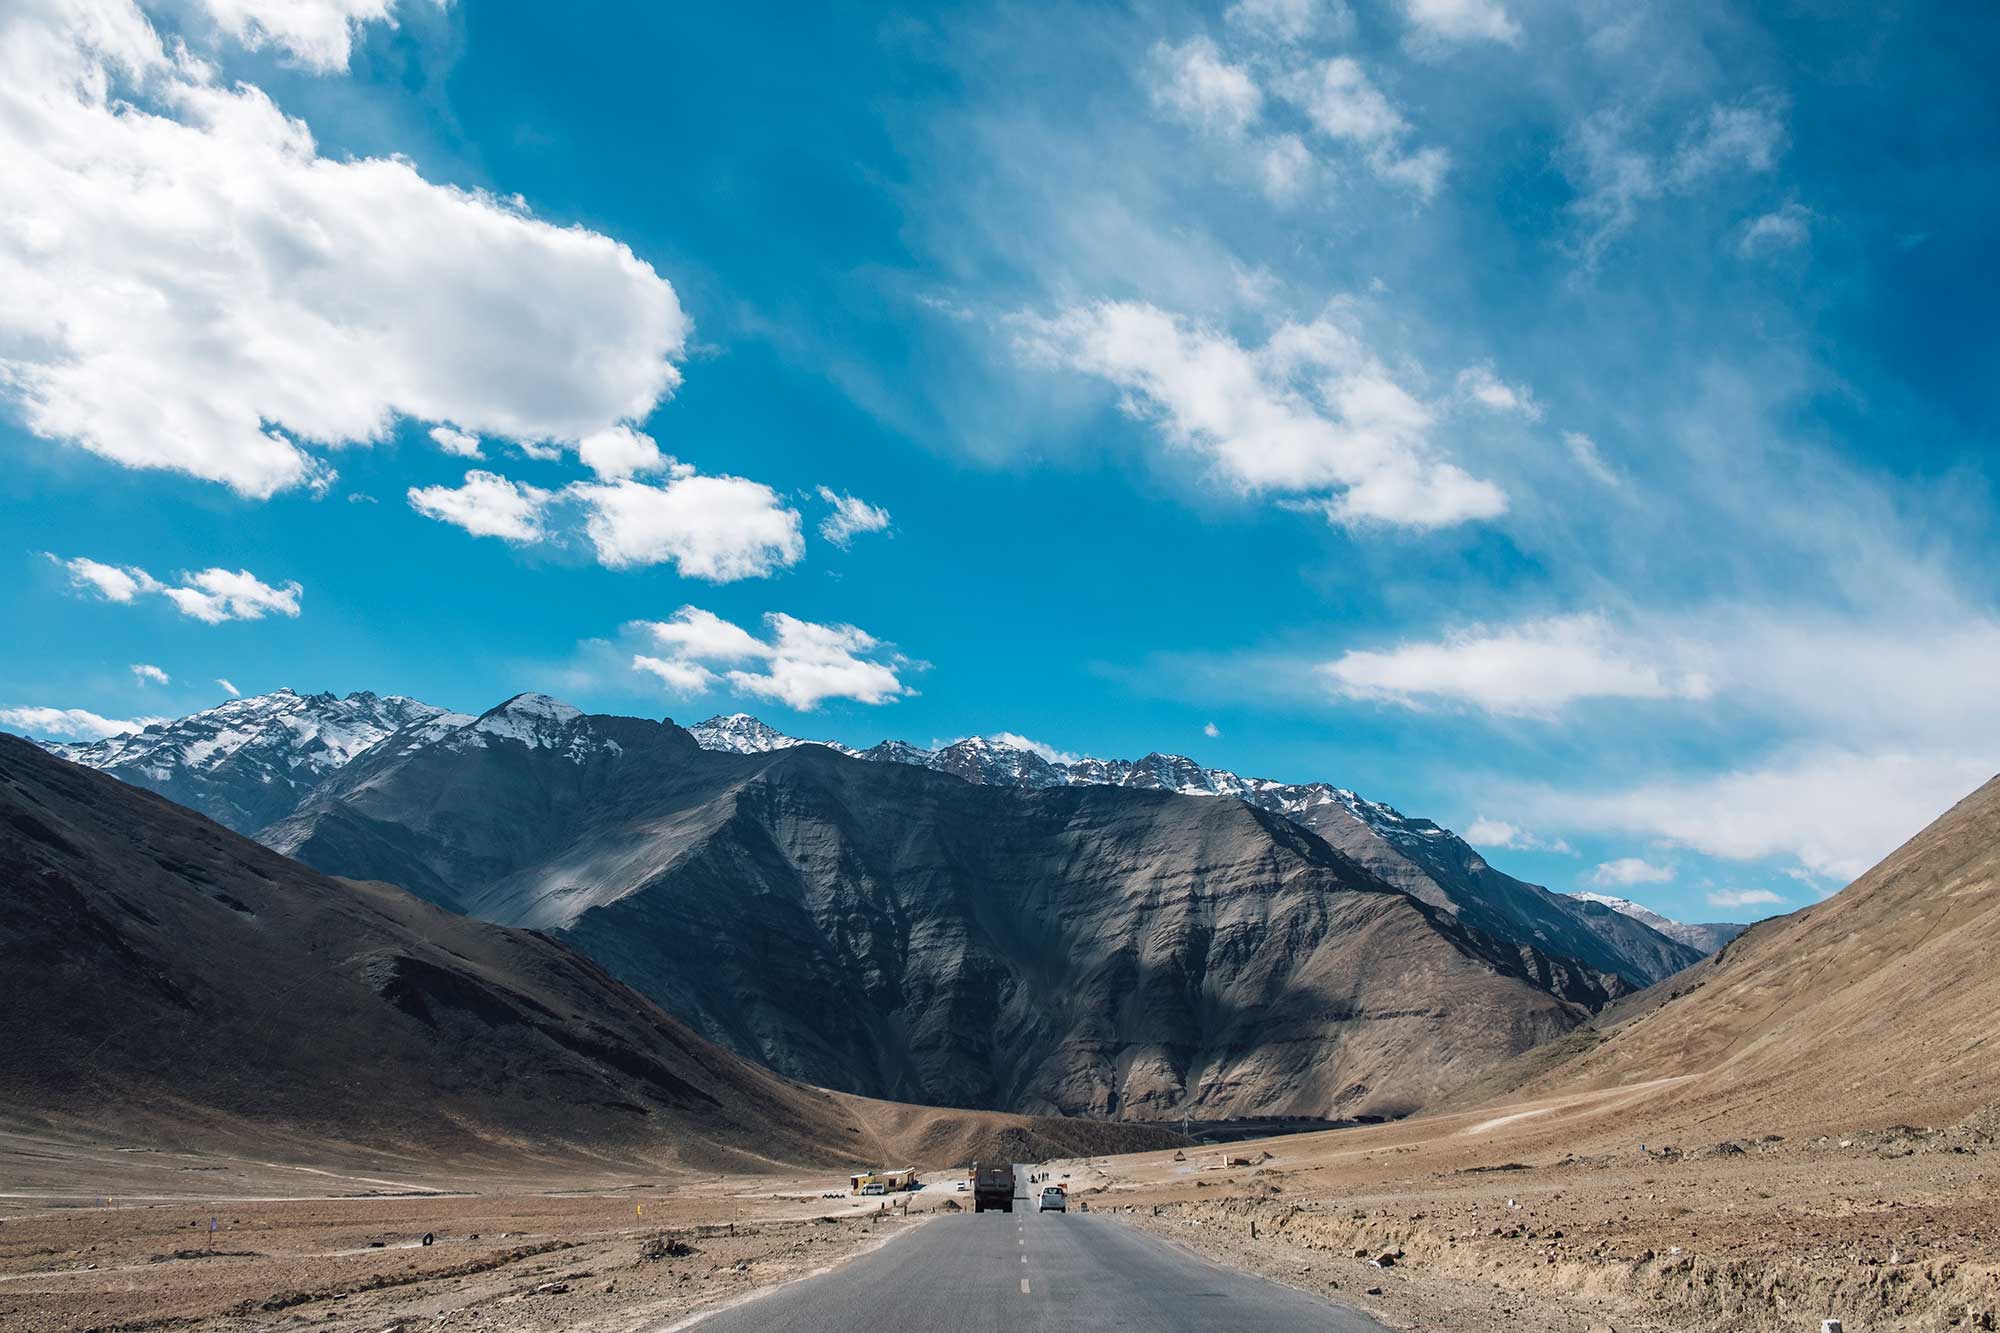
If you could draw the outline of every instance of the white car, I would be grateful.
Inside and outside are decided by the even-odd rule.
[[[862,1187],[860,1193],[864,1196],[880,1196],[888,1193],[887,1188],[882,1182],[870,1182]]]
[[[1066,1212],[1066,1194],[1061,1189],[1051,1186],[1045,1188],[1041,1193],[1038,1211],[1053,1211]]]

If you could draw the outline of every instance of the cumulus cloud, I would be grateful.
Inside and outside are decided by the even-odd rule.
[[[429,437],[444,451],[455,456],[471,459],[482,459],[483,454],[478,437],[445,425],[440,425],[429,430]]]
[[[392,24],[396,0],[199,0],[202,7],[221,30],[252,50],[275,45],[297,64],[321,73],[343,70],[348,64],[356,31],[371,20]]]
[[[46,552],[47,558],[61,566],[70,574],[73,586],[94,592],[105,600],[120,603],[130,603],[141,593],[155,590],[158,584],[137,567],[130,570],[81,557],[66,560]]]
[[[495,536],[516,544],[586,542],[601,565],[621,570],[671,563],[682,576],[717,582],[767,576],[800,560],[804,550],[800,516],[768,486],[739,477],[701,475],[691,466],[660,454],[648,436],[622,429],[597,438],[586,461],[609,480],[572,483],[558,491],[541,489],[481,470],[468,471],[461,486],[410,487],[407,498],[416,511],[481,536]],[[666,472],[668,480],[656,485],[625,474],[632,469]]]
[[[887,510],[870,504],[850,494],[837,493],[827,486],[819,486],[817,492],[821,500],[833,506],[833,512],[822,519],[818,529],[824,539],[843,549],[848,549],[854,536],[886,530],[892,521]]]
[[[578,227],[556,227],[532,217],[522,202],[427,181],[407,159],[322,157],[307,125],[284,114],[260,88],[223,76],[213,62],[169,46],[131,0],[79,6],[38,1],[6,7],[0,26],[0,160],[8,163],[9,222],[0,232],[0,386],[34,437],[73,444],[128,467],[168,469],[223,483],[249,497],[329,481],[332,472],[317,448],[384,440],[401,417],[503,439],[572,441],[646,414],[677,385],[689,324],[671,286],[625,245]],[[313,70],[344,65],[354,25],[390,14],[389,0],[206,0],[220,30],[247,44],[274,46]],[[208,36],[199,22],[182,34],[197,45]]]
[[[673,460],[666,458],[651,437],[628,426],[621,425],[587,435],[577,443],[580,460],[601,478],[608,480],[620,480],[644,473],[657,473],[667,470]]]
[[[225,678],[216,678],[215,683],[225,691],[232,698],[241,697],[241,691],[229,680]]]
[[[781,613],[767,613],[763,619],[766,635],[761,638],[700,608],[685,606],[666,622],[636,622],[627,629],[650,639],[662,654],[634,654],[632,668],[655,677],[676,693],[695,693],[724,684],[735,691],[778,702],[802,711],[811,711],[828,699],[848,699],[867,704],[883,704],[915,692],[900,679],[900,673],[918,666],[856,626],[815,624]]]
[[[1502,5],[1493,0],[1404,0],[1403,6],[1407,19],[1426,43],[1460,43],[1483,40],[1512,45],[1520,41],[1520,29]]]
[[[233,620],[256,620],[274,613],[295,618],[300,614],[301,585],[294,580],[281,586],[268,585],[247,571],[216,568],[178,574],[176,583],[162,583],[137,566],[112,566],[85,558],[63,559],[52,554],[47,557],[69,572],[74,587],[112,602],[133,603],[140,595],[165,597],[187,616],[212,624]]]
[[[601,484],[575,483],[566,492],[586,505],[585,530],[601,564],[616,569],[673,563],[680,575],[719,583],[764,576],[797,563],[805,551],[799,516],[770,487],[741,477],[700,475],[683,465],[664,486],[624,480]]]
[[[158,666],[149,664],[132,664],[130,669],[136,680],[140,685],[151,684],[166,685],[171,682],[168,673]]]
[[[1353,332],[1328,316],[1308,324],[1285,324],[1260,348],[1243,346],[1227,334],[1139,302],[1104,302],[1070,309],[1051,319],[1023,318],[1020,350],[1033,359],[1101,377],[1125,392],[1129,411],[1154,423],[1169,444],[1205,458],[1219,479],[1245,494],[1312,495],[1334,521],[1434,528],[1496,516],[1507,508],[1500,488],[1438,457],[1429,440],[1434,412],[1401,386]]]
[[[1408,151],[1403,144],[1412,131],[1410,125],[1352,56],[1337,56],[1307,68],[1290,71],[1275,86],[1306,115],[1324,137],[1362,149],[1364,162],[1379,178],[1408,187],[1427,201],[1436,194],[1450,165],[1447,152],[1435,147]]]
[[[158,590],[185,615],[212,625],[231,620],[257,620],[274,613],[295,619],[300,613],[301,585],[294,580],[280,587],[267,584],[245,570],[231,571],[215,568],[182,575],[183,586],[165,586]]]
[[[1457,377],[1456,390],[1461,399],[1498,413],[1519,415],[1533,421],[1541,420],[1544,410],[1527,385],[1509,384],[1501,379],[1489,363],[1464,369]]]
[[[486,470],[467,471],[462,485],[455,488],[438,485],[410,488],[407,493],[409,504],[421,514],[461,528],[476,536],[494,536],[515,544],[539,542],[547,535],[542,519],[553,493],[546,490],[521,484]]]
[[[1149,92],[1156,106],[1196,128],[1232,135],[1241,134],[1260,117],[1263,95],[1246,67],[1227,62],[1212,39],[1197,36],[1177,45],[1162,43],[1154,47]]]
[[[1777,893],[1762,889],[1715,890],[1706,894],[1706,900],[1710,906],[1722,909],[1736,909],[1751,907],[1783,905],[1787,900]]]
[[[37,737],[60,740],[97,740],[137,732],[166,720],[158,718],[112,719],[81,709],[40,706],[0,707],[0,725]]]
[[[1501,627],[1480,626],[1456,631],[1435,642],[1407,642],[1385,651],[1355,650],[1317,668],[1336,695],[1419,709],[1435,705],[1467,706],[1500,716],[1552,718],[1568,705],[1587,699],[1706,699],[1714,690],[1706,675],[1653,659],[1652,645],[1616,631],[1604,617],[1585,614],[1549,618]]]
[[[1639,857],[1624,857],[1598,864],[1589,876],[1590,882],[1601,887],[1629,887],[1644,884],[1657,884],[1670,882],[1676,877],[1673,868],[1653,864]]]

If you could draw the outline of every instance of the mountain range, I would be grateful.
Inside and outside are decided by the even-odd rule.
[[[778,1162],[844,1167],[863,1160],[956,1163],[1008,1153],[1026,1158],[1136,1150],[1179,1141],[1153,1128],[886,1105],[803,1085],[711,1044],[561,941],[444,912],[390,885],[331,879],[167,800],[0,735],[0,1075],[0,1122],[10,1130],[211,1150],[219,1139],[244,1154],[324,1159],[329,1148],[398,1170],[449,1163],[592,1173],[611,1167],[763,1170]]]
[[[799,1079],[865,1095],[941,1104],[1115,1116],[1397,1113],[1701,958],[1699,950],[1610,905],[1556,894],[1501,874],[1447,830],[1334,786],[1249,780],[1175,756],[1060,762],[1020,745],[981,739],[928,749],[890,741],[864,751],[797,741],[739,713],[693,726],[586,714],[545,696],[521,695],[475,718],[402,698],[277,692],[96,745],[48,748],[185,802],[331,875],[391,882],[451,911],[555,934],[709,1038]]]

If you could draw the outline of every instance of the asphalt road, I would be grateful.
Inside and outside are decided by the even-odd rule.
[[[1328,1333],[1390,1333],[1384,1326],[1357,1312],[1274,1283],[1208,1263],[1103,1214],[1033,1212],[1034,1199],[1016,1199],[1014,1213],[947,1214],[821,1277],[800,1280],[698,1322],[699,1333],[921,1333],[947,1329],[976,1333],[1027,1330],[1143,1330],[1147,1333],[1266,1333],[1308,1329]]]

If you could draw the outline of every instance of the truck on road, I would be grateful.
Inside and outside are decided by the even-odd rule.
[[[1010,1164],[984,1165],[974,1162],[970,1173],[974,1198],[974,1212],[980,1213],[992,1208],[1011,1213],[1015,1189],[1014,1171]]]

